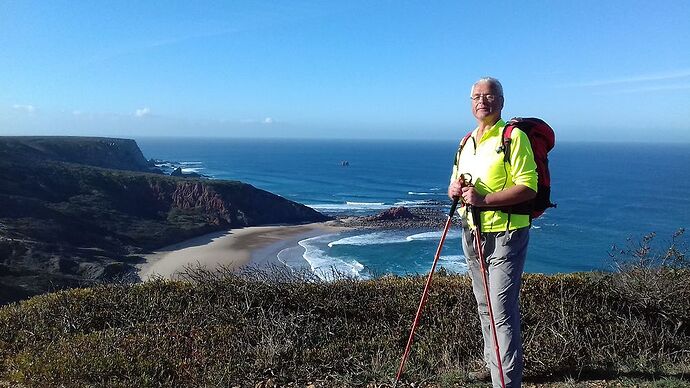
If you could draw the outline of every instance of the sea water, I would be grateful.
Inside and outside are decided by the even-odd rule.
[[[185,172],[197,172],[218,179],[239,180],[309,206],[319,211],[333,216],[374,214],[393,206],[437,206],[447,211],[449,204],[446,191],[457,142],[449,141],[297,140],[140,138],[136,139],[146,157],[171,162],[167,167],[181,166]],[[675,231],[690,226],[690,144],[661,144],[561,143],[549,154],[552,179],[552,201],[559,205],[532,223],[526,272],[553,273],[612,269],[613,262],[609,254],[614,250],[633,246],[645,234],[656,232],[660,244],[668,240]],[[432,263],[443,225],[433,228],[381,231],[351,231],[314,237],[300,241],[302,256],[319,277],[330,278],[334,272],[363,278],[387,274],[420,274],[428,271]],[[456,229],[450,231],[438,264],[450,272],[465,272],[466,264],[460,246],[460,232]]]

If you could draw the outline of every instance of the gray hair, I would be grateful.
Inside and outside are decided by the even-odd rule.
[[[503,89],[502,85],[498,79],[491,77],[483,77],[473,84],[471,89],[471,93],[476,85],[480,83],[489,83],[494,90],[498,92],[498,95],[503,96]]]

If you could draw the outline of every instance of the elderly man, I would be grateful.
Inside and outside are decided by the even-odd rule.
[[[529,214],[510,214],[509,206],[527,201],[536,197],[537,183],[536,165],[528,137],[518,128],[511,133],[511,149],[509,162],[504,162],[502,131],[506,123],[500,118],[504,103],[503,88],[498,80],[488,77],[475,82],[471,90],[471,107],[478,124],[457,155],[448,191],[449,197],[460,197],[463,203],[481,210],[479,214],[482,246],[486,274],[482,272],[474,242],[476,228],[466,206],[458,210],[463,218],[463,230],[462,247],[467,260],[474,293],[477,302],[484,343],[484,365],[480,370],[470,373],[470,378],[476,380],[492,380],[495,387],[501,387],[501,380],[493,342],[487,300],[482,278],[486,276],[492,307],[506,388],[521,386],[523,364],[518,297],[527,249],[530,223]],[[473,186],[463,185],[459,180],[462,174],[471,174]]]

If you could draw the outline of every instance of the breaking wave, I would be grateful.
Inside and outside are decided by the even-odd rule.
[[[299,241],[299,245],[304,248],[303,258],[309,263],[310,268],[313,273],[323,280],[330,281],[342,277],[367,278],[368,276],[365,271],[365,266],[354,259],[345,260],[329,256],[314,243],[320,240],[325,236],[318,236]]]

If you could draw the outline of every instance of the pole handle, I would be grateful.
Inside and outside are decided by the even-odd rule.
[[[454,196],[453,199],[450,210],[448,216],[448,217],[452,218],[454,215],[458,205],[460,201],[460,197],[458,196]]]

